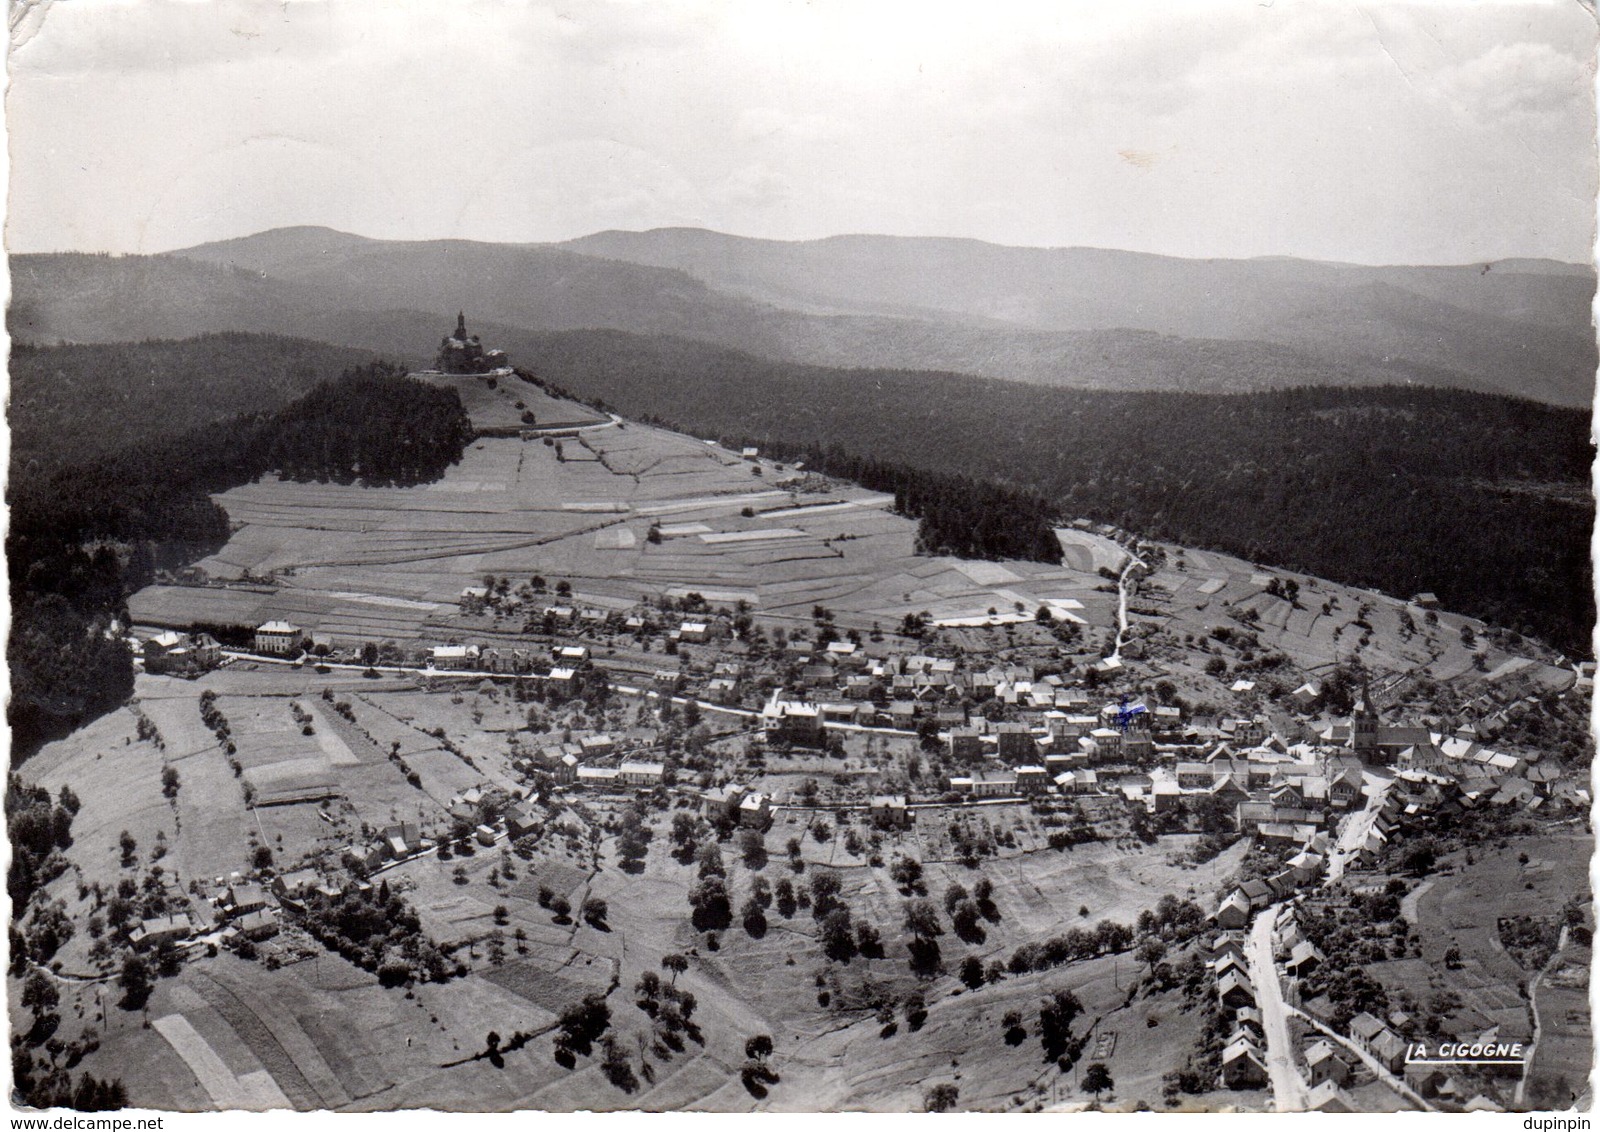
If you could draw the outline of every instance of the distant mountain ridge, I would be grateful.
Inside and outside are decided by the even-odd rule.
[[[695,229],[600,233],[559,244],[491,244],[457,240],[407,242],[375,240],[323,228],[287,228],[150,257],[35,255],[13,257],[12,333],[22,341],[109,341],[241,330],[311,337],[345,346],[420,354],[431,348],[439,313],[465,308],[473,320],[536,332],[605,328],[693,339],[779,360],[834,367],[944,370],[1060,387],[1235,392],[1300,385],[1424,384],[1503,393],[1564,405],[1589,405],[1597,355],[1589,314],[1596,283],[1589,267],[1531,260],[1444,267],[1372,267],[1291,259],[1193,260],[1098,249],[1014,248],[963,239],[851,236],[796,242],[758,240]]]

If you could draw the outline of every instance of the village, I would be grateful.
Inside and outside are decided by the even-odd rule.
[[[611,1108],[699,1099],[709,1108],[814,1107],[808,1088],[826,1081],[837,1105],[1009,1108],[1119,1103],[1290,1110],[1514,1108],[1581,1090],[1589,924],[1582,873],[1589,801],[1587,716],[1594,672],[1531,640],[1440,609],[1431,594],[1395,599],[1079,521],[1059,529],[1061,565],[922,556],[889,498],[764,457],[593,412],[496,365],[459,323],[426,380],[459,389],[480,437],[440,483],[409,490],[261,481],[221,497],[235,523],[228,546],[134,595],[119,634],[136,658],[135,698],[29,761],[25,778],[45,826],[71,830],[41,844],[21,950],[74,995],[80,1035],[155,1064],[144,1101],[179,1107],[359,1107],[378,1092],[476,1106],[487,1087],[508,1107]],[[680,961],[701,1005],[705,1050],[680,1055],[682,1020],[664,1026],[655,968]],[[1519,1067],[1410,1065],[1409,1042],[1525,1042]],[[589,1062],[576,1014],[637,976],[644,1029],[621,1017]],[[765,1055],[723,1084],[744,1042],[781,1032],[782,1083]],[[1044,1058],[1017,1055],[1025,1015],[1046,991],[1060,1008],[1039,1015]],[[401,992],[431,1019],[372,1032]],[[333,980],[313,1005],[289,975],[309,963]],[[556,1059],[510,1051],[556,1029]],[[973,1026],[1004,1032],[995,1050],[970,1041]],[[937,936],[970,950],[941,958]],[[728,988],[766,1002],[755,1015]]]
[[[1588,806],[1587,780],[1530,750],[1502,750],[1479,741],[1470,725],[1445,734],[1425,726],[1386,723],[1364,676],[1349,715],[1328,711],[1330,697],[1311,679],[1247,715],[1198,714],[1166,683],[1114,692],[1120,665],[1092,665],[1098,677],[1071,679],[1050,668],[939,648],[937,631],[908,635],[834,631],[826,610],[816,610],[814,628],[762,642],[746,609],[712,609],[696,596],[614,612],[583,606],[564,587],[540,607],[538,578],[513,612],[549,638],[549,647],[450,644],[410,650],[322,641],[281,620],[257,625],[249,648],[224,648],[209,634],[152,633],[137,644],[145,672],[196,676],[212,668],[245,664],[372,680],[405,679],[433,689],[497,687],[518,705],[620,700],[637,706],[633,721],[691,720],[703,730],[698,744],[660,743],[649,727],[565,732],[557,742],[510,735],[505,779],[466,788],[432,821],[393,823],[338,855],[351,872],[339,878],[313,868],[204,885],[188,919],[175,913],[144,921],[129,938],[139,949],[166,941],[266,939],[312,887],[331,895],[418,856],[473,845],[484,851],[538,834],[562,800],[668,794],[688,801],[720,828],[767,830],[777,817],[860,814],[875,829],[906,829],[947,809],[1025,804],[1099,813],[1112,801],[1141,834],[1197,832],[1250,846],[1238,883],[1214,895],[1207,957],[1219,1010],[1231,1017],[1214,1084],[1233,1091],[1271,1090],[1279,1107],[1352,1112],[1366,1105],[1498,1109],[1513,1106],[1523,1082],[1498,1074],[1405,1063],[1419,1020],[1403,1010],[1340,1016],[1330,996],[1306,995],[1306,984],[1329,958],[1301,923],[1306,904],[1336,884],[1357,894],[1385,890],[1399,848],[1485,811],[1580,824]],[[1466,1010],[1463,1026],[1427,1035],[1480,1040],[1533,1037],[1525,1019],[1492,1021]],[[261,796],[256,806],[321,801],[337,793],[331,782]],[[498,603],[495,578],[460,595],[463,615],[482,618]],[[621,652],[677,663],[611,673],[594,661]],[[891,745],[927,762],[923,773],[884,773]],[[1593,672],[1579,668],[1562,694],[1587,692]],[[790,760],[820,771],[793,787]]]

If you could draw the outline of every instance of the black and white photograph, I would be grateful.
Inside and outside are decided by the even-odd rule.
[[[13,1113],[221,1126],[239,1111],[348,1126],[350,1113],[1513,1113],[1494,1127],[1585,1129],[1592,1099],[1596,46],[1592,0],[11,0],[6,101],[7,1008]]]

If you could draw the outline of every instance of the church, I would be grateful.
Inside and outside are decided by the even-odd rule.
[[[458,313],[458,323],[453,333],[442,340],[434,368],[440,373],[485,375],[502,371],[509,371],[509,361],[503,350],[484,350],[478,335],[468,335],[463,311]]]
[[[1428,728],[1412,726],[1391,726],[1382,724],[1369,687],[1365,681],[1352,718],[1350,740],[1352,748],[1366,766],[1394,765],[1401,753],[1410,748],[1427,746],[1433,742]]]

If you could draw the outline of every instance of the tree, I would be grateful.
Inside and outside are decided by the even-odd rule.
[[[852,918],[848,907],[840,906],[831,910],[822,921],[819,936],[825,955],[840,962],[847,961],[856,951],[852,928]]]
[[[688,968],[688,959],[680,953],[671,953],[662,957],[660,964],[663,970],[668,971],[671,976],[671,985],[675,987],[676,977]]]
[[[153,975],[147,962],[141,957],[135,954],[129,954],[124,960],[119,976],[118,983],[124,993],[122,1005],[128,1009],[141,1009],[147,1001],[153,987]]]
[[[726,871],[721,852],[715,841],[705,843],[696,854],[699,877],[703,879],[712,876],[726,876]]]
[[[948,1112],[956,1106],[959,1098],[959,1089],[955,1084],[943,1083],[926,1090],[924,1097],[924,1107],[927,1112],[934,1113]]]
[[[723,878],[719,875],[710,875],[699,881],[689,892],[689,901],[693,909],[691,921],[698,931],[712,931],[727,928],[732,920],[731,902]]]
[[[135,855],[137,847],[137,842],[127,830],[123,830],[119,836],[119,846],[121,854],[120,864],[125,868],[133,867],[136,861]]]
[[[59,1004],[59,994],[52,980],[41,971],[35,970],[28,978],[24,984],[20,1001],[24,1007],[40,1017],[53,1010]]]
[[[925,899],[913,899],[906,902],[904,908],[904,919],[906,930],[918,938],[931,938],[944,934],[936,912],[931,902]]]
[[[607,920],[608,910],[608,904],[604,899],[590,897],[585,899],[581,907],[581,915],[584,920],[594,926],[603,926]]]
[[[752,870],[762,869],[767,861],[767,853],[763,834],[757,829],[743,829],[739,836],[742,858],[746,867]]]
[[[180,785],[179,773],[175,767],[169,765],[164,767],[161,773],[162,793],[168,799],[175,799],[179,791]]]
[[[1101,1092],[1110,1091],[1114,1086],[1114,1081],[1106,1065],[1102,1062],[1094,1062],[1087,1067],[1082,1078],[1082,1087],[1089,1092],[1097,1097]]]
[[[741,907],[740,914],[742,924],[749,935],[760,938],[764,934],[767,928],[767,922],[762,903],[754,896],[750,896]]]
[[[1081,1003],[1070,989],[1059,989],[1042,999],[1040,1010],[1040,1034],[1046,1055],[1053,1060],[1064,1052],[1070,1039],[1070,1025],[1083,1009]]]
[[[747,1058],[764,1061],[772,1054],[774,1047],[771,1036],[763,1034],[751,1037],[746,1041],[745,1050]]]
[[[968,955],[963,961],[960,968],[959,976],[963,984],[970,989],[976,990],[983,985],[985,980],[984,967],[980,958],[975,955]]]
[[[923,873],[923,868],[920,862],[908,856],[898,856],[890,867],[890,878],[904,891],[915,891],[920,884]]]
[[[815,919],[821,920],[831,912],[838,904],[837,897],[842,888],[842,881],[838,872],[831,870],[816,870],[811,873],[809,884],[813,906],[812,913]]]

